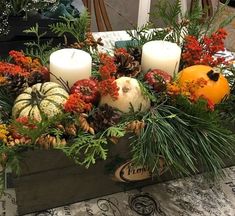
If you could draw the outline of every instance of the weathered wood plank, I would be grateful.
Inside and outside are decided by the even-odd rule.
[[[61,152],[57,151],[40,151],[26,152],[24,155],[24,162],[22,165],[22,172],[21,176],[13,178],[16,191],[16,195],[19,214],[22,215],[33,212],[52,208],[81,201],[114,193],[141,187],[148,185],[170,180],[176,178],[167,172],[158,179],[150,179],[143,181],[127,183],[121,183],[113,180],[114,171],[118,163],[117,158],[123,158],[122,164],[130,158],[128,140],[124,139],[115,145],[113,143],[110,147],[109,158],[105,161],[99,161],[88,169],[76,165]],[[225,167],[235,165],[235,160],[225,158]],[[203,172],[203,167],[201,167],[200,172]]]

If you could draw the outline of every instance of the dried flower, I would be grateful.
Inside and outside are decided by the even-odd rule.
[[[35,123],[38,122],[36,119],[31,119],[27,116],[22,116],[24,117],[19,117],[16,119],[16,123],[17,122],[28,128],[33,129],[37,128],[36,127]]]
[[[3,141],[5,144],[7,141],[7,137],[9,133],[9,132],[6,125],[4,124],[0,124],[0,141]]]
[[[91,47],[93,49],[97,49],[98,45],[103,46],[102,40],[103,39],[99,38],[97,40],[94,38],[92,33],[91,32],[87,32],[85,36],[85,40],[82,42],[76,42],[70,45],[69,46],[73,48],[80,49],[82,49],[86,47]]]
[[[26,77],[29,75],[29,72],[24,69],[21,67],[17,65],[9,63],[4,62],[0,62],[0,74],[7,74],[14,75],[12,76],[18,75]]]
[[[74,93],[75,94],[71,94],[65,104],[64,103],[64,108],[66,112],[83,113],[91,110],[92,106],[92,104],[91,103],[87,103],[82,100],[78,94]]]
[[[172,96],[182,95],[187,97],[191,102],[196,102],[198,99],[198,97],[196,93],[199,88],[203,88],[207,83],[206,79],[200,78],[194,81],[188,82],[181,84],[180,84],[176,82],[170,83],[167,84],[167,93]]]
[[[102,80],[104,80],[108,79],[113,78],[115,73],[116,73],[117,69],[116,65],[115,65],[113,57],[108,56],[106,53],[101,53],[99,54],[100,62],[101,64],[99,68],[99,72],[101,76]]]
[[[173,97],[177,97],[178,95],[182,95],[188,98],[189,101],[193,103],[197,103],[198,100],[203,99],[207,104],[207,109],[210,111],[214,111],[215,104],[214,103],[214,102],[210,100],[210,99],[203,95],[200,95],[198,98],[197,90],[207,85],[207,81],[205,79],[201,78],[197,79],[197,80],[189,82],[185,82],[185,83],[180,85],[180,84],[176,82],[170,83],[167,84],[167,94]]]
[[[119,88],[116,83],[114,78],[109,78],[111,79],[104,80],[98,83],[99,89],[100,92],[102,96],[110,95],[115,101],[118,98],[119,94],[118,95]]]
[[[124,48],[118,48],[116,49],[115,49],[114,53],[117,54],[124,54],[124,55],[128,53],[126,49]]]
[[[41,71],[43,67],[40,62],[38,58],[32,59],[31,57],[25,56],[23,52],[20,52],[18,51],[13,50],[9,52],[9,54],[13,59],[15,63],[23,68],[28,71]]]

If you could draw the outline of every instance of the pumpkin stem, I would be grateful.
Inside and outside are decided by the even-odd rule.
[[[207,77],[208,76],[210,80],[217,81],[218,81],[220,74],[218,73],[216,73],[212,70],[211,70],[207,73]]]
[[[31,94],[32,98],[32,100],[36,102],[38,104],[44,97],[36,88],[34,89],[33,89]]]

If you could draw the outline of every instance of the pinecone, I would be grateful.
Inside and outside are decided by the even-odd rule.
[[[31,86],[37,83],[41,83],[45,82],[44,76],[41,72],[37,71],[33,71],[33,73],[32,71],[28,79],[28,85]]]
[[[115,58],[115,62],[117,66],[117,71],[115,74],[117,78],[122,76],[135,77],[140,73],[141,69],[139,62],[135,60],[133,56],[128,53],[123,53],[119,52],[114,54]]]
[[[119,112],[110,106],[109,106],[106,104],[105,104],[101,106],[93,113],[92,118],[92,124],[95,131],[102,131],[108,128],[109,127],[114,125],[118,123],[120,119],[120,115],[121,116]]]
[[[142,49],[139,47],[132,47],[134,48],[129,48],[128,51],[129,54],[133,56],[135,61],[141,62]]]
[[[27,78],[23,76],[19,75],[15,75],[7,74],[5,75],[6,81],[5,86],[9,92],[10,93],[14,94],[15,95],[19,95],[24,89],[28,87],[27,80]]]

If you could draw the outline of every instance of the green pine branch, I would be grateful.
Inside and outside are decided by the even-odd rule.
[[[62,146],[57,146],[56,149],[62,150],[68,157],[72,158],[75,162],[76,163],[80,165],[84,165],[87,169],[88,168],[93,164],[95,164],[97,159],[99,159],[106,160],[108,151],[107,146],[107,139],[104,137],[96,137],[93,135],[82,132],[80,132],[74,140],[72,140],[70,145]]]
[[[46,117],[48,116],[42,115],[42,119],[40,122],[34,119],[29,119],[29,124],[33,125],[35,127],[25,127],[25,125],[16,121],[13,121],[12,124],[16,128],[20,135],[21,134],[22,135],[30,138],[32,144],[35,144],[36,141],[41,135],[46,134],[50,134],[50,133],[55,135],[58,137],[62,136],[61,135],[55,128],[55,126],[63,121],[68,118],[68,114],[60,114],[50,118]]]
[[[13,95],[9,94],[9,91],[3,86],[1,86],[0,89],[0,122],[9,122],[11,115],[11,111],[14,103],[15,97]]]
[[[215,176],[219,174],[224,164],[223,158],[230,158],[234,157],[235,141],[235,137],[231,131],[224,129],[221,125],[217,124],[219,120],[219,116],[215,116],[212,118],[208,113],[208,120],[205,116],[201,117],[192,115],[193,111],[189,114],[175,107],[161,103],[160,105],[151,109],[150,112],[143,116],[146,125],[139,137],[134,138],[136,139],[131,143],[132,153],[134,162],[139,165],[144,165],[154,172],[156,172],[160,165],[160,158],[163,158],[166,166],[171,172],[177,176],[191,175],[197,173],[199,169],[202,171],[207,171]]]
[[[127,30],[127,34],[130,36],[132,41],[134,41],[134,43],[131,43],[127,45],[128,48],[137,47],[141,47],[146,43],[153,40],[162,40],[169,32],[169,30],[167,29],[154,29],[155,26],[153,24],[149,23],[145,25],[134,30]]]
[[[205,35],[209,35],[214,32],[219,28],[223,27],[229,24],[235,17],[235,15],[228,18],[220,21],[218,19],[230,0],[227,0],[223,6],[219,5],[211,17],[206,16],[208,8],[203,9],[200,5],[201,1],[199,0],[193,0],[194,3],[191,11],[189,11],[185,14],[182,14],[181,7],[181,0],[176,0],[175,2],[162,0],[159,0],[154,7],[153,11],[150,15],[150,20],[157,21],[161,20],[165,28],[158,30],[158,26],[151,22],[144,26],[133,31],[126,31],[130,36],[132,40],[136,41],[139,47],[140,47],[147,42],[153,40],[165,40],[169,41],[174,42],[181,45],[183,44],[185,35],[192,35],[198,38]]]
[[[50,29],[59,36],[62,36],[66,34],[66,33],[76,39],[77,42],[82,42],[84,41],[86,37],[86,33],[88,30],[90,22],[90,19],[87,11],[81,13],[80,17],[76,18],[78,17],[72,18],[74,17],[62,17],[60,18],[64,21],[49,25]]]
[[[6,161],[1,161],[1,163],[4,167],[5,164],[7,166],[2,168],[10,167],[13,172],[18,175],[19,175],[21,170],[20,167],[20,162],[22,158],[22,157],[21,153],[26,150],[28,150],[33,147],[29,145],[25,146],[26,145],[17,145],[9,147],[5,143],[1,142],[0,143],[0,153],[1,157],[3,155],[7,156]]]
[[[48,41],[44,43],[41,42],[42,38],[47,34],[47,32],[39,33],[39,24],[38,26],[37,22],[35,26],[30,28],[31,29],[24,30],[25,33],[35,35],[36,37],[36,41],[30,42],[25,43],[25,44],[27,47],[25,51],[25,54],[34,58],[38,58],[41,61],[42,65],[47,65],[49,62],[49,57],[51,54],[53,52],[59,49],[60,48],[60,44],[56,45],[58,46],[53,46],[53,39],[51,39]]]

